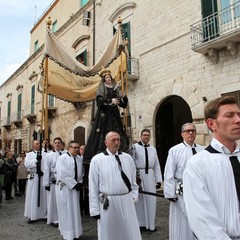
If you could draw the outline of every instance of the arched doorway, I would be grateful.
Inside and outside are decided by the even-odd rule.
[[[80,144],[81,145],[85,145],[85,128],[80,126],[78,126],[78,127],[74,129],[74,140],[79,142]]]
[[[191,110],[189,106],[185,100],[182,97],[175,95],[166,97],[160,105],[156,115],[155,127],[156,131],[155,130],[156,147],[158,155],[160,162],[162,173],[164,172],[166,161],[168,154],[168,150],[173,146],[181,142],[182,141],[181,132],[181,127],[184,123],[188,122],[192,122],[192,117]]]

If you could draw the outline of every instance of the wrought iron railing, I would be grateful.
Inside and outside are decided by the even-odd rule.
[[[191,42],[192,48],[197,47],[202,44],[217,38],[220,37],[224,36],[233,32],[240,29],[240,1],[237,1],[237,2],[222,10],[214,13],[193,24],[190,26],[191,38]]]

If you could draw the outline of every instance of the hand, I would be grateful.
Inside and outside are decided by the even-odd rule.
[[[160,189],[161,187],[161,182],[158,182],[156,186],[156,189]]]
[[[78,191],[80,191],[82,186],[82,184],[80,183],[78,183],[72,188],[75,189]]]
[[[176,202],[178,199],[179,198],[168,198],[169,201]]]
[[[134,205],[135,204],[136,204],[138,200],[139,199],[133,198]]]
[[[45,190],[50,191],[50,186],[45,186]]]
[[[100,215],[96,215],[91,217],[95,218],[96,220],[100,219]]]
[[[37,155],[36,158],[39,162],[40,161],[42,160],[42,155]]]
[[[139,187],[141,186],[141,178],[140,177],[136,177],[136,182]]]
[[[119,104],[119,100],[117,98],[113,98],[112,100],[112,104],[117,105]]]
[[[41,171],[40,171],[36,173],[40,176],[43,176],[45,174]]]

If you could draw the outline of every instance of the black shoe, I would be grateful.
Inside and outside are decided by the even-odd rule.
[[[50,224],[54,227],[58,227],[58,223],[52,223]]]
[[[14,198],[10,196],[11,197],[7,197],[4,199],[8,200],[12,200]]]
[[[33,223],[34,221],[29,218],[27,222],[29,224]]]
[[[20,193],[16,193],[15,196],[21,196],[21,194]]]

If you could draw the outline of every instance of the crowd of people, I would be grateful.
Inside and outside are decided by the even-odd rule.
[[[0,207],[3,199],[3,191],[5,191],[5,200],[11,200],[15,198],[13,197],[23,196],[25,195],[25,191],[28,171],[27,170],[24,164],[25,160],[26,153],[23,151],[18,157],[7,147],[2,151],[0,153]],[[14,186],[14,191],[12,191],[12,190]]]
[[[26,195],[24,214],[30,224],[42,219],[53,226],[58,227],[61,235],[67,240],[78,239],[83,233],[82,220],[83,208],[83,194],[87,195],[84,201],[88,203],[89,215],[97,220],[98,240],[141,240],[141,230],[152,232],[158,231],[155,223],[156,217],[156,190],[163,187],[164,197],[170,201],[169,216],[169,240],[185,240],[240,239],[240,211],[239,207],[240,193],[240,149],[236,141],[240,139],[240,109],[235,98],[230,96],[220,97],[209,102],[206,106],[204,112],[206,125],[212,133],[213,138],[209,146],[205,147],[195,143],[197,132],[196,126],[192,122],[184,123],[181,129],[182,142],[169,149],[163,176],[155,147],[149,144],[151,136],[151,131],[145,128],[141,131],[139,140],[127,148],[128,141],[123,133],[123,127],[117,107],[127,107],[127,98],[124,93],[117,92],[109,70],[105,70],[102,74],[102,81],[97,92],[97,100],[98,110],[90,137],[86,147],[75,140],[70,141],[65,149],[63,141],[60,137],[54,138],[52,146],[46,139],[41,147],[38,140],[33,141],[31,153],[22,152],[17,159],[8,148],[0,159],[0,201],[2,201],[2,188],[5,189],[6,200],[11,200],[13,186],[15,186],[15,194]],[[83,184],[86,179],[87,185]]]

